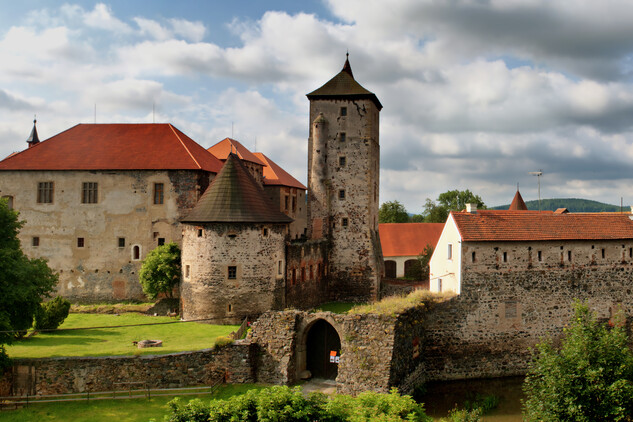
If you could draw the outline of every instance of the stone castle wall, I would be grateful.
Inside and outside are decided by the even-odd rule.
[[[148,388],[174,388],[201,385],[209,385],[224,378],[228,383],[255,383],[252,354],[252,346],[248,343],[242,343],[225,346],[220,348],[163,355],[100,357],[78,357],[31,359],[15,359],[13,373],[34,374],[26,383],[13,379],[14,395],[24,395],[27,391],[18,391],[17,386],[21,385],[28,390],[29,394],[43,395],[100,391],[125,390],[130,387],[118,383],[140,382],[146,384]],[[133,386],[133,389],[142,389],[146,386]]]
[[[306,309],[314,307],[325,302],[329,296],[327,278],[327,250],[328,244],[326,240],[317,240],[289,244],[286,249],[287,267],[285,293],[286,301],[285,306],[293,308]]]
[[[193,171],[3,171],[0,175],[0,196],[12,196],[14,208],[20,212],[20,219],[27,221],[19,235],[22,248],[29,257],[42,257],[48,259],[50,267],[59,274],[57,293],[74,301],[86,302],[140,299],[144,297],[138,278],[138,272],[144,257],[162,241],[181,243],[181,233],[179,221],[196,203],[198,196],[208,185],[209,173]],[[83,182],[96,182],[98,186],[98,202],[93,204],[81,204],[82,186]],[[51,203],[37,203],[38,182],[53,182],[53,199]],[[164,204],[153,204],[154,183],[162,183],[164,188]],[[79,238],[83,238],[83,246],[79,246]],[[138,257],[135,256],[134,248],[138,248]]]
[[[213,223],[201,225],[183,224],[183,245],[182,258],[183,278],[181,283],[182,317],[187,320],[207,318],[213,318],[215,323],[239,323],[247,316],[256,316],[270,309],[283,309],[284,303],[285,238],[287,234],[286,225],[263,224]]]

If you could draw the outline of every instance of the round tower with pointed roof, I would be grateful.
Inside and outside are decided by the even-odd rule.
[[[188,216],[182,220],[183,226],[181,299],[182,317],[186,320],[212,318],[214,322],[239,323],[247,316],[255,316],[271,309],[284,309],[285,243],[291,218],[282,213],[269,201],[261,187],[238,157],[231,152],[219,173]]]
[[[362,87],[354,78],[348,56],[342,70],[324,85],[307,95],[310,102],[310,132],[308,142],[308,236],[312,240],[323,239],[330,241],[329,263],[330,295],[332,300],[370,300],[378,298],[380,278],[382,271],[382,257],[378,232],[379,184],[380,151],[379,146],[379,114],[382,106],[375,94]]]

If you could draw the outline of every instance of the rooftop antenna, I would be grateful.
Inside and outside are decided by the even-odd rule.
[[[538,197],[539,211],[541,211],[541,207],[540,188],[540,178],[543,174],[543,173],[542,169],[539,169],[539,171],[531,172],[527,173],[534,176],[537,176],[538,184]]]

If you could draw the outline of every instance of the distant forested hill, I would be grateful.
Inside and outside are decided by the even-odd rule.
[[[571,212],[616,212],[620,211],[620,206],[612,205],[590,200],[574,198],[558,198],[554,199],[541,199],[541,209],[554,211],[559,208],[566,208]],[[529,210],[539,210],[539,205],[537,200],[525,201]],[[497,210],[509,208],[509,204],[490,208]],[[630,206],[626,205],[621,209],[624,211],[629,211],[631,210]]]

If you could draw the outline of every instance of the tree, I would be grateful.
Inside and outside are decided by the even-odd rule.
[[[160,293],[164,293],[171,299],[173,287],[180,282],[181,274],[181,253],[180,249],[176,243],[172,242],[164,245],[159,246],[150,252],[144,261],[139,274],[139,280],[142,286],[144,293],[151,299],[155,299]]]
[[[468,203],[476,204],[478,209],[485,209],[486,207],[480,196],[474,194],[468,189],[463,191],[457,190],[451,190],[443,193],[438,196],[437,201],[434,201],[429,198],[426,199],[422,216],[424,216],[424,222],[444,223],[448,217],[450,211],[463,211]]]
[[[397,201],[389,201],[384,203],[380,206],[379,213],[379,223],[404,223],[409,222],[409,216],[403,204],[396,200]]]
[[[58,281],[58,277],[48,266],[44,259],[30,259],[21,251],[18,233],[24,222],[19,221],[17,211],[9,209],[7,199],[0,199],[0,331],[13,331],[19,333],[0,333],[0,365],[7,360],[4,345],[10,343],[32,326],[34,314],[40,310],[40,304],[44,298],[49,297]]]
[[[633,414],[633,355],[629,349],[627,336],[624,326],[624,316],[619,314],[613,327],[598,323],[594,314],[588,309],[587,305],[576,302],[574,316],[569,327],[564,329],[564,337],[559,350],[554,347],[551,340],[545,341],[537,345],[534,358],[524,383],[526,420],[535,421],[559,421],[563,420],[584,421],[630,421]]]

